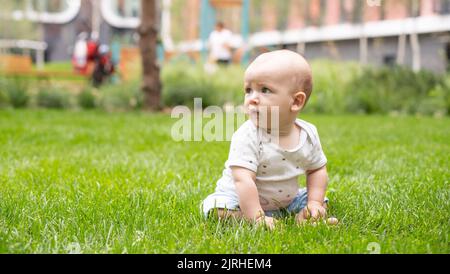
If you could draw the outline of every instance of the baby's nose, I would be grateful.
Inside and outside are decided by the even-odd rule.
[[[251,91],[249,95],[248,94],[248,99],[251,101],[257,102],[259,99],[259,93],[256,91]]]

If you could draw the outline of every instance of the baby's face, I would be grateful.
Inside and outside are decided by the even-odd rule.
[[[264,54],[258,57],[248,68],[245,73],[244,80],[245,101],[244,102],[245,110],[255,125],[263,128],[270,129],[273,124],[271,117],[276,118],[274,111],[277,111],[279,119],[275,119],[274,123],[280,123],[277,125],[283,127],[283,123],[287,123],[292,122],[292,117],[297,116],[297,111],[293,110],[292,106],[296,92],[300,91],[299,82],[300,75],[298,69],[298,63],[292,60],[295,53],[284,51],[277,51]]]

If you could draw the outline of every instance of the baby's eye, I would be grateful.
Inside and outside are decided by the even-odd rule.
[[[245,88],[245,92],[246,94],[250,94],[252,92],[251,88]]]
[[[265,87],[264,86],[261,90],[262,93],[265,94],[271,93],[271,90]]]

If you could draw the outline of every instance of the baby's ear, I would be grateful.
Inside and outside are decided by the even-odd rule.
[[[301,91],[299,91],[293,95],[293,101],[291,107],[291,111],[296,112],[300,111],[304,106],[306,101],[306,96],[305,92]]]

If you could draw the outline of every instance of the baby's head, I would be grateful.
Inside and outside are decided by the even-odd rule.
[[[305,105],[312,91],[312,74],[310,66],[300,54],[287,50],[278,50],[262,54],[253,61],[246,70],[244,80],[245,100],[244,105],[252,121],[258,126],[266,127],[260,123],[261,117],[267,115],[262,111],[268,108],[268,116],[264,117],[265,123],[269,129],[271,124],[270,116],[270,111],[271,107],[278,107],[279,111],[279,126],[281,129],[289,125],[293,124],[299,112]]]

